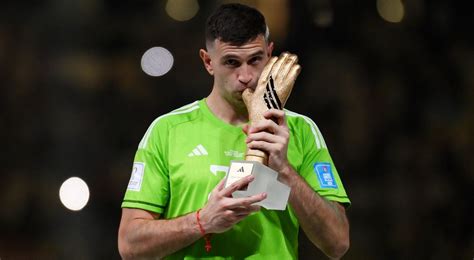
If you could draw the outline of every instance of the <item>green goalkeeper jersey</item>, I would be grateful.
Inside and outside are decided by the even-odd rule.
[[[202,208],[207,202],[209,194],[225,176],[231,161],[244,159],[246,148],[245,135],[240,127],[225,123],[214,115],[207,106],[206,100],[202,99],[159,117],[151,124],[141,141],[135,156],[131,178],[122,204],[122,208],[137,208],[159,213],[161,218],[168,219],[184,215]],[[212,235],[212,249],[209,253],[204,249],[205,241],[201,239],[168,257],[167,259],[192,259],[199,258],[222,259],[297,259],[298,235],[299,226],[297,216],[289,205],[285,211],[271,211],[263,208],[258,212],[252,214],[224,233]],[[350,204],[339,175],[333,163],[322,135],[314,122],[307,117],[286,110],[286,118],[290,133],[288,149],[288,160],[293,167],[317,193],[329,200]]]

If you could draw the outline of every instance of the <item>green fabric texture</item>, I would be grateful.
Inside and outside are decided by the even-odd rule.
[[[245,136],[241,128],[226,123],[217,118],[209,109],[204,98],[159,117],[151,124],[140,143],[134,159],[137,173],[131,176],[136,182],[130,182],[122,204],[123,208],[138,208],[158,213],[165,219],[175,218],[197,210],[205,205],[211,192],[226,175],[226,169],[232,160],[243,160],[246,151]],[[213,234],[211,239],[212,247],[211,252],[206,252],[204,248],[205,243],[202,239],[168,257],[170,259],[296,259],[298,252],[298,234],[299,224],[292,209],[289,205],[285,211],[270,211],[264,209],[247,217],[228,231],[221,234]],[[308,183],[314,190],[327,199],[350,205],[349,201],[338,173],[331,158],[323,138],[315,123],[307,117],[286,110],[287,123],[290,130],[290,140],[288,148],[288,160],[293,167]]]

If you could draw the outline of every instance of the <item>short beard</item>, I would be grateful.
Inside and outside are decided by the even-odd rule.
[[[240,113],[244,113],[247,114],[248,112],[246,105],[242,97],[242,95],[241,95],[237,97],[230,97],[227,101],[233,106],[236,111]]]

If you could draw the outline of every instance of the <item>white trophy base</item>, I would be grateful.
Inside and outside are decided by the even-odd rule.
[[[267,198],[264,200],[255,204],[270,210],[285,210],[287,205],[289,196],[291,189],[290,187],[278,181],[278,173],[272,169],[258,162],[250,161],[231,161],[231,164],[227,173],[225,183],[225,187],[227,187],[238,180],[251,174],[256,178],[249,184],[246,190],[240,190],[236,191],[232,194],[234,198],[239,198],[252,196],[263,192],[267,193]]]

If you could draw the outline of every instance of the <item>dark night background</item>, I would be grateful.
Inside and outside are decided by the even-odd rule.
[[[121,211],[120,206],[129,178],[134,153],[149,124],[159,115],[203,97],[210,92],[212,80],[203,67],[197,51],[204,46],[203,27],[206,18],[220,1],[199,1],[199,11],[191,20],[175,21],[166,12],[167,1],[153,0],[69,0],[25,1],[1,1],[0,6],[0,138],[1,142],[0,215],[0,259],[118,259],[117,234]],[[404,1],[404,18],[397,23],[384,20],[378,11],[377,4],[400,2],[396,0],[363,1],[323,0],[290,1],[286,0],[240,1],[256,6],[266,15],[276,47],[274,55],[287,50],[298,54],[303,69],[287,105],[289,109],[310,116],[321,129],[353,205],[348,210],[351,227],[351,248],[343,259],[472,259],[474,255],[473,213],[474,79],[474,14],[467,1],[416,0]],[[70,176],[78,176],[89,184],[90,200],[86,207],[76,212],[66,209],[59,200],[59,187]],[[166,47],[174,55],[174,67],[163,77],[150,77],[141,70],[140,60],[145,50],[155,46]],[[302,234],[300,252],[301,259],[325,259],[317,249],[309,245]],[[173,0],[176,5],[185,6],[196,0]]]

